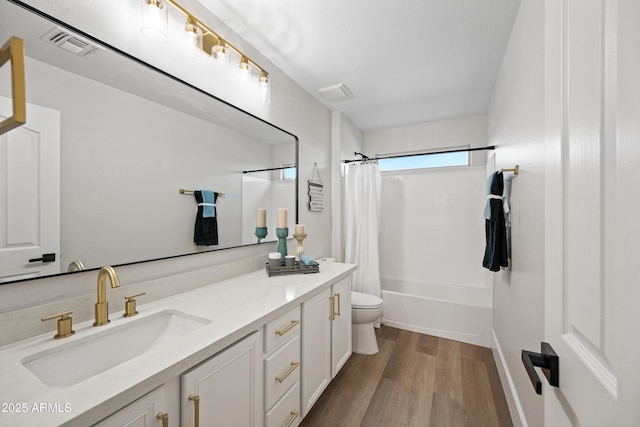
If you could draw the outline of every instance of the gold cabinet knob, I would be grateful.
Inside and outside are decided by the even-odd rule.
[[[129,296],[125,296],[125,312],[122,317],[132,317],[138,314],[138,312],[136,309],[136,301],[134,298],[141,296],[146,295],[146,293],[142,293],[138,294]]]
[[[53,338],[58,339],[69,337],[75,333],[72,329],[72,318],[69,316],[74,312],[70,311],[63,312],[54,314],[47,316],[41,318],[41,321],[45,321],[54,319],[58,318],[57,325],[57,333]]]

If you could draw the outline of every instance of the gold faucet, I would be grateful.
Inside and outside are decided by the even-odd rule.
[[[108,303],[106,300],[106,278],[109,277],[111,286],[113,288],[119,287],[119,281],[115,271],[111,266],[104,266],[99,272],[97,282],[97,302],[95,305],[95,321],[93,326],[101,326],[111,322],[108,318]]]

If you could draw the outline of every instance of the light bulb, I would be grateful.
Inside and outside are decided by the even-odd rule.
[[[143,36],[163,42],[167,40],[167,27],[168,15],[167,8],[161,0],[141,0],[141,6],[140,17],[141,21],[140,30]]]
[[[265,71],[261,71],[260,76],[258,80],[259,94],[259,101],[264,104],[268,104],[271,102],[270,93],[270,81],[268,75]]]
[[[240,62],[239,67],[243,72],[248,72],[251,70],[251,66],[248,61],[248,58],[244,57],[242,57]]]
[[[223,40],[219,39],[217,44],[212,47],[211,52],[211,56],[217,60],[223,60],[227,58],[227,55],[229,51],[229,48],[228,48]]]

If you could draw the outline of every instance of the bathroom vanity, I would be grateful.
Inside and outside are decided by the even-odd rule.
[[[351,354],[351,313],[349,298],[354,264],[328,263],[321,265],[319,274],[269,277],[261,270],[171,297],[138,306],[138,316],[124,318],[121,312],[111,313],[109,325],[94,328],[91,321],[73,325],[75,335],[62,339],[53,339],[54,331],[0,348],[0,375],[3,379],[0,394],[0,425],[43,426],[191,426],[195,425],[254,426],[296,426]]]

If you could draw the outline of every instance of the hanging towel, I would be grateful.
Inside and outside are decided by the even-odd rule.
[[[198,207],[195,224],[194,235],[194,244],[204,246],[217,245],[218,243],[217,219],[215,215],[215,206],[206,206],[202,196],[205,191],[196,190],[198,191],[194,191],[194,197],[198,203]],[[213,216],[205,216],[205,208],[209,207],[213,210]],[[219,193],[211,192],[213,196],[211,205],[215,205]]]
[[[210,218],[215,217],[215,192],[208,190],[201,190],[202,198],[202,203],[199,203],[198,206],[203,206],[203,218]]]
[[[500,172],[496,172],[490,176],[489,191],[487,202],[489,209],[489,219],[487,219],[487,214],[485,211],[485,223],[486,245],[483,262],[483,266],[491,271],[499,271],[501,267],[508,267],[507,237],[505,219],[505,205],[503,201],[504,181],[503,176]]]

